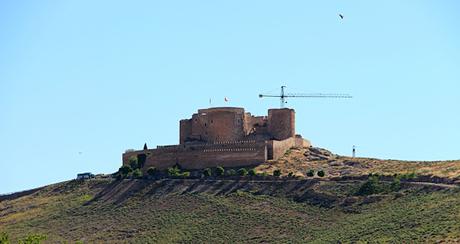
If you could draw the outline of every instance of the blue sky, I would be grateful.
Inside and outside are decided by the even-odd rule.
[[[242,106],[255,115],[265,115],[268,108],[280,106],[277,99],[258,99],[258,93],[279,93],[280,85],[287,85],[287,92],[327,92],[350,93],[355,97],[349,100],[327,99],[289,99],[287,106],[296,109],[298,133],[311,140],[313,144],[340,154],[350,154],[352,145],[357,145],[358,156],[412,160],[435,160],[460,159],[460,114],[458,108],[460,104],[460,3],[456,1],[236,1],[11,1],[0,1],[0,139],[0,193],[16,191],[74,178],[78,172],[109,173],[116,171],[121,164],[121,154],[125,149],[142,147],[145,141],[150,146],[178,143],[178,120],[189,117],[199,108],[208,107],[210,97],[214,106]],[[346,17],[342,20],[338,17],[339,12]]]

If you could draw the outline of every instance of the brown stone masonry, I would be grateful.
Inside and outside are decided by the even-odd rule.
[[[128,164],[131,157],[137,157],[144,171],[150,167],[162,169],[178,165],[185,169],[196,169],[219,166],[226,167],[253,166],[271,159],[276,159],[282,156],[290,147],[307,147],[311,144],[299,135],[295,135],[295,113],[293,109],[270,109],[267,116],[253,116],[242,108],[225,107],[201,109],[197,113],[193,114],[191,119],[180,120],[180,132],[179,145],[159,146],[155,149],[135,151],[128,151],[123,154],[123,164]]]

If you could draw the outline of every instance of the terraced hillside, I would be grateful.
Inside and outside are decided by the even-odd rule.
[[[365,241],[374,242],[431,242],[442,241],[455,243],[460,241],[460,189],[454,185],[450,186],[408,183],[402,183],[402,188],[397,191],[365,196],[356,196],[356,190],[364,183],[359,180],[336,180],[318,179],[298,180],[287,178],[276,180],[262,180],[243,178],[238,180],[222,179],[172,179],[160,180],[134,179],[116,180],[108,178],[83,181],[68,181],[21,194],[0,197],[0,233],[7,233],[13,243],[31,233],[46,235],[49,243],[60,243],[81,241],[91,243],[95,242],[180,243],[227,243],[231,242],[254,243],[273,243],[280,242],[303,243],[329,243]]]

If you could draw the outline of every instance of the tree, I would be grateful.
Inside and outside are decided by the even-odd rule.
[[[240,168],[238,171],[238,175],[242,176],[246,176],[248,173],[248,171],[244,168]]]
[[[212,172],[210,168],[205,168],[203,171],[203,175],[206,177],[210,177],[212,174]]]
[[[323,170],[319,170],[317,173],[318,176],[320,177],[324,177],[325,176],[325,172]]]
[[[176,165],[175,167],[171,167],[167,169],[168,175],[171,176],[180,176],[180,170]]]
[[[281,176],[281,170],[279,169],[277,169],[273,171],[273,176],[277,177]]]
[[[129,164],[133,170],[138,168],[139,167],[138,162],[138,160],[136,156],[133,156],[129,158]]]
[[[123,165],[123,166],[119,168],[119,173],[124,177],[128,175],[128,174],[132,172],[132,170],[131,166],[127,165]]]
[[[238,175],[237,174],[237,173],[234,169],[231,169],[227,170],[227,175],[232,176]]]
[[[216,172],[217,176],[223,176],[225,172],[224,168],[219,166],[216,168]]]
[[[308,171],[306,175],[309,177],[313,177],[315,172],[315,171],[311,169],[311,170]]]
[[[248,173],[250,176],[256,176],[256,170],[253,168],[249,170]]]
[[[141,178],[143,175],[142,171],[139,169],[135,169],[132,173],[133,177],[136,178]]]
[[[147,173],[149,176],[153,176],[159,171],[154,167],[150,167],[149,169],[148,167]]]

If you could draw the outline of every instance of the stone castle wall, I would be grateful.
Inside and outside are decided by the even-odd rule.
[[[143,164],[144,171],[151,167],[155,167],[159,169],[166,169],[178,165],[184,169],[197,169],[220,166],[225,167],[235,167],[256,165],[267,161],[267,147],[265,141],[227,141],[209,144],[192,144],[186,145],[160,146],[156,149],[128,152],[123,155],[123,165],[129,164],[129,158],[133,156],[145,155],[145,161]]]

